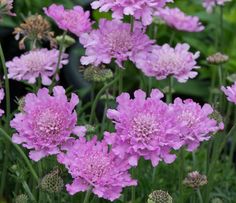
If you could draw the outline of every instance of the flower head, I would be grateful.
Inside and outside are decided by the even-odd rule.
[[[230,0],[203,0],[203,6],[206,8],[207,12],[212,12],[213,8],[218,5],[222,6],[227,2],[232,1]]]
[[[147,203],[172,203],[172,198],[169,194],[168,192],[160,190],[155,190],[157,191],[154,191],[149,195]]]
[[[55,74],[57,66],[59,54],[59,51],[55,49],[51,50],[43,49],[37,49],[39,50],[34,50],[26,53],[18,57],[13,58],[13,60],[6,63],[7,69],[8,67],[8,73],[9,71],[8,77],[12,79],[19,80],[17,81],[25,80],[32,84],[34,84],[35,83],[37,78],[41,77],[42,81],[42,84],[46,85],[50,85],[51,81],[50,77],[51,77]],[[59,68],[62,68],[62,66],[68,63],[67,57],[68,58],[67,54],[62,54],[62,58],[60,62]]]
[[[36,15],[29,16],[29,17],[25,19],[23,23],[21,23],[19,27],[16,27],[13,33],[13,34],[17,35],[14,37],[18,40],[22,34],[22,38],[19,43],[19,47],[22,49],[26,48],[25,47],[24,43],[26,39],[30,40],[33,43],[41,42],[42,40],[51,42],[50,43],[51,47],[54,47],[56,42],[55,43],[54,34],[50,29],[50,25],[49,22],[40,15],[36,14]]]
[[[176,29],[181,31],[192,32],[199,32],[203,30],[204,28],[204,27],[201,22],[200,22],[198,17],[194,16],[188,16],[184,13],[178,8],[172,8],[166,7],[164,8],[160,8],[156,13],[157,17],[158,16],[170,26]]]
[[[4,92],[3,88],[0,88],[0,105],[1,103],[1,102],[4,98]],[[1,108],[0,111],[0,118],[3,114],[4,112]]]
[[[149,50],[154,41],[150,40],[147,35],[145,35],[142,28],[136,24],[132,33],[131,30],[131,25],[127,23],[123,23],[115,20],[110,21],[103,19],[99,21],[99,29],[91,31],[89,34],[83,34],[80,39],[81,44],[83,44],[86,49],[86,56],[81,57],[81,63],[84,65],[93,64],[97,66],[102,63],[109,64],[113,58],[116,62],[120,67],[122,67],[122,62],[128,59],[133,61],[136,55],[141,51]]]
[[[229,56],[221,53],[219,52],[216,53],[208,57],[207,58],[207,62],[210,64],[221,64],[225,63],[229,60]]]
[[[76,5],[73,9],[67,10],[61,5],[52,4],[49,8],[44,8],[45,13],[50,17],[56,22],[60,29],[71,32],[78,36],[79,36],[83,33],[87,32],[91,30],[91,22],[89,18],[90,13],[87,11],[85,12],[82,7]]]
[[[72,184],[67,184],[66,187],[68,192],[72,195],[78,192],[87,190],[92,189],[92,192],[100,197],[113,201],[119,197],[123,187],[129,186],[138,184],[135,180],[132,180],[130,175],[128,172],[129,167],[128,163],[124,161],[119,159],[111,152],[109,152],[107,144],[104,141],[100,142],[94,137],[91,141],[87,141],[83,138],[76,140],[72,147],[69,148],[66,153],[62,153],[58,155],[58,161],[66,166],[72,176],[73,180]]]
[[[221,89],[227,97],[227,100],[234,103],[235,105],[236,103],[236,82],[233,82],[235,83],[231,86],[223,87],[222,85]]]
[[[190,173],[188,173],[188,174],[186,178],[185,178],[183,182],[186,186],[196,189],[202,186],[207,184],[208,180],[207,182],[207,177],[205,175],[201,175],[198,171],[194,171]]]
[[[179,124],[178,124],[181,129],[179,136],[180,136],[180,140],[182,140],[183,145],[187,145],[188,149],[188,151],[194,151],[199,145],[202,141],[209,140],[210,138],[210,134],[216,132],[224,127],[222,122],[218,124],[218,123],[215,119],[211,118],[210,118],[213,111],[212,107],[208,104],[203,105],[203,107],[202,107],[197,103],[189,99],[183,101],[179,98],[176,98],[173,104],[170,104],[170,107],[174,113],[176,118],[178,119]]]
[[[96,0],[91,4],[93,9],[101,8],[99,10],[102,12],[106,12],[110,10],[113,12],[113,18],[118,19],[122,19],[124,14],[125,15],[131,15],[135,17],[135,19],[139,20],[141,18],[143,25],[148,25],[152,23],[152,18],[153,14],[158,8],[163,7],[169,2],[174,2],[171,0],[132,0],[134,1],[128,0]]]
[[[64,88],[60,86],[56,86],[53,90],[53,96],[49,95],[48,89],[44,88],[40,89],[37,94],[30,93],[26,95],[24,108],[22,113],[16,114],[14,119],[11,122],[11,127],[16,129],[17,132],[13,135],[12,139],[14,143],[21,144],[25,147],[31,150],[29,155],[31,159],[37,161],[46,156],[56,154],[60,152],[61,147],[65,148],[73,139],[70,135],[72,134],[79,135],[83,135],[85,132],[85,128],[83,127],[76,126],[77,122],[77,117],[76,113],[74,109],[79,101],[77,95],[73,94],[70,101],[67,101]]]
[[[15,16],[15,13],[12,13],[11,11],[13,7],[13,0],[0,0],[0,19],[5,15]]]
[[[175,159],[175,155],[170,154],[170,148],[175,148],[176,149],[180,147],[176,134],[179,130],[174,126],[177,126],[173,112],[169,112],[168,105],[160,100],[164,95],[159,90],[155,89],[151,93],[150,97],[146,98],[146,94],[141,89],[134,92],[134,99],[131,99],[128,93],[122,93],[117,99],[118,104],[117,109],[108,109],[107,116],[114,121],[116,132],[114,133],[106,133],[105,136],[107,143],[112,145],[112,151],[123,159],[128,159],[130,165],[136,166],[139,158],[143,157],[148,160],[152,160],[152,165],[156,166],[160,160],[164,160],[167,163],[172,163]]]
[[[194,78],[198,74],[193,70],[199,68],[196,64],[196,60],[199,56],[199,52],[193,53],[189,52],[190,45],[186,44],[177,44],[175,48],[170,47],[170,45],[166,44],[162,45],[164,46],[158,47],[154,47],[151,52],[145,53],[140,53],[136,60],[136,66],[140,69],[148,76],[156,77],[157,80],[161,80],[171,75],[172,75],[180,82],[186,82],[190,78]]]

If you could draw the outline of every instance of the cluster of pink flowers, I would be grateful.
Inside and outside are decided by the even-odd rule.
[[[122,68],[122,62],[128,59],[130,59],[132,62],[141,51],[147,51],[151,49],[151,45],[154,44],[154,41],[149,39],[147,35],[144,34],[143,28],[139,25],[135,23],[133,32],[131,32],[131,25],[127,23],[123,23],[119,21],[114,20],[110,21],[103,19],[99,21],[99,29],[91,31],[90,33],[86,33],[80,36],[80,40],[81,44],[86,48],[86,54],[81,59],[81,64],[86,65],[91,64],[98,65],[101,63],[109,64],[113,58],[116,62]]]
[[[85,131],[84,127],[77,126],[77,115],[74,109],[79,101],[78,96],[72,93],[71,100],[68,103],[64,88],[60,86],[56,86],[53,90],[53,96],[50,96],[48,89],[44,88],[39,90],[37,94],[30,93],[26,95],[25,99],[25,104],[23,108],[23,112],[16,114],[14,119],[11,122],[11,127],[16,129],[17,132],[13,135],[12,139],[14,143],[21,144],[25,147],[31,150],[29,155],[31,159],[37,161],[44,157],[49,155],[58,154],[61,148],[66,148],[74,138],[70,137],[72,133],[73,134],[80,136],[84,135]]]
[[[73,9],[69,10],[65,10],[63,6],[61,5],[57,5],[53,4],[48,8],[44,8],[44,10],[46,14],[47,15],[53,19],[54,19],[57,24],[62,30],[69,31],[73,33],[78,36],[82,34],[91,30],[91,24],[92,24],[89,18],[90,14],[89,11],[84,11],[82,7],[76,5]]]
[[[213,8],[218,5],[221,6],[222,6],[227,2],[232,1],[230,0],[203,0],[203,5],[206,9],[208,12],[212,12]]]
[[[173,0],[132,0],[134,1],[128,0],[121,0],[117,1],[111,0],[97,0],[92,3],[92,8],[95,9],[101,8],[99,10],[102,12],[106,12],[110,10],[114,13],[112,13],[113,18],[118,19],[120,19],[119,20],[123,18],[123,15],[130,15],[134,16],[135,19],[141,19],[144,26],[148,25],[152,23],[152,18],[155,11],[159,8],[163,7],[169,2],[173,2]]]
[[[205,29],[204,28],[204,27],[197,16],[188,16],[184,13],[178,8],[172,8],[166,7],[164,8],[160,8],[156,13],[156,15],[162,19],[165,23],[174,28],[181,31],[194,32],[200,32]]]
[[[73,178],[73,182],[71,185],[67,184],[66,187],[68,192],[72,195],[78,192],[87,190],[92,189],[93,193],[100,197],[111,200],[112,201],[119,198],[123,188],[127,186],[133,186],[137,185],[137,181],[133,180],[128,172],[129,167],[128,163],[120,159],[111,152],[110,153],[107,145],[104,141],[98,142],[96,136],[90,141],[87,142],[85,138],[81,138],[75,141],[75,143],[68,149],[66,153],[62,153],[58,155],[58,161],[66,166]]]
[[[222,86],[221,89],[227,97],[228,101],[233,102],[235,105],[236,103],[236,82],[233,82],[235,83],[231,86],[227,86],[226,88]]]
[[[4,98],[4,92],[3,88],[0,88],[0,105],[1,103]],[[0,111],[0,118],[4,113],[4,112],[1,108]]]
[[[223,123],[218,124],[217,121],[208,117],[214,112],[210,105],[206,104],[202,107],[191,100],[182,101],[181,99],[177,98],[173,104],[168,105],[160,100],[164,95],[158,90],[153,90],[150,97],[146,98],[145,92],[139,90],[134,93],[134,99],[131,99],[128,93],[122,93],[117,99],[118,104],[117,109],[109,109],[107,115],[110,119],[114,120],[116,132],[114,133],[106,133],[105,138],[108,144],[112,145],[112,151],[122,159],[128,160],[130,165],[136,166],[140,157],[143,157],[148,160],[151,160],[153,166],[156,166],[160,160],[164,160],[165,163],[172,163],[175,159],[175,155],[169,153],[171,149],[178,149],[183,146],[187,145],[189,151],[195,150],[202,141],[210,139],[210,133],[213,133],[223,128]]]
[[[190,45],[186,44],[177,44],[175,48],[170,47],[167,43],[161,47],[155,46],[149,54],[145,53],[140,53],[137,58],[136,61],[137,68],[141,69],[144,73],[148,76],[156,77],[157,80],[161,80],[171,75],[172,75],[180,82],[186,82],[190,78],[196,77],[197,73],[194,69],[200,68],[196,64],[196,59],[200,56],[199,52],[193,53],[189,52]]]
[[[50,77],[51,77],[56,73],[57,63],[58,63],[59,51],[55,49],[51,50],[45,49],[37,49],[24,54],[19,57],[15,57],[12,61],[8,61],[6,64],[9,73],[8,76],[9,78],[14,79],[19,81],[23,80],[27,81],[32,84],[36,83],[37,78],[41,77],[42,81],[42,85],[50,85],[51,81]],[[68,55],[66,54],[62,54],[62,58],[59,65],[59,68],[62,68],[62,66],[68,63],[68,59],[67,61]]]

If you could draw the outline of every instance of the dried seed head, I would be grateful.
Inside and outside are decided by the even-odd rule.
[[[92,66],[90,66],[86,68],[85,67],[84,74],[84,78],[89,81],[96,82],[106,82],[106,81],[111,79],[112,77],[113,79],[113,72],[109,69],[107,69],[103,66],[96,67],[91,65]]]
[[[27,203],[28,201],[28,196],[24,194],[20,194],[22,195],[19,195],[16,197],[14,202],[17,203]]]
[[[56,38],[57,44],[61,44],[63,42],[64,49],[65,48],[67,48],[74,44],[76,42],[74,38],[70,37],[69,35],[65,35],[65,37],[63,41],[63,36],[61,35],[62,36],[57,36]]]
[[[33,45],[33,48],[35,48],[37,42],[45,41],[49,41],[51,46],[51,47],[55,47],[56,43],[55,39],[54,38],[54,33],[50,31],[50,26],[49,22],[40,15],[37,14],[30,16],[24,20],[24,22],[20,24],[20,26],[15,28],[14,32],[16,40],[20,40],[20,36],[22,36],[22,38],[19,43],[20,50],[21,49],[25,49],[25,45],[24,44],[26,39],[30,40]]]
[[[157,190],[153,192],[149,195],[147,203],[172,203],[172,197],[168,194],[170,193],[161,190]]]
[[[23,98],[17,99],[18,109],[20,112],[24,112],[25,101],[25,97],[21,97]]]
[[[44,176],[42,180],[41,179],[41,183],[40,185],[42,190],[43,190],[50,193],[57,193],[61,191],[62,191],[63,187],[64,187],[64,183],[62,178],[59,175],[59,169],[56,169],[54,170],[48,174]]]
[[[207,62],[210,64],[221,64],[226,62],[230,59],[229,58],[228,56],[223,54],[219,52],[217,53],[216,53],[208,57],[207,58]]]
[[[196,189],[202,186],[207,184],[207,177],[205,175],[201,175],[198,171],[194,171],[190,173],[189,172],[186,178],[184,179],[183,184],[189,187]]]

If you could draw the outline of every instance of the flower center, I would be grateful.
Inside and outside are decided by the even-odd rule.
[[[178,118],[181,122],[182,121],[186,122],[188,127],[191,127],[196,123],[197,119],[195,115],[192,111],[188,110],[184,110]]]
[[[33,71],[39,71],[43,69],[45,65],[45,58],[46,56],[41,54],[38,52],[33,52],[30,54],[25,56],[25,64],[28,69],[28,70]]]

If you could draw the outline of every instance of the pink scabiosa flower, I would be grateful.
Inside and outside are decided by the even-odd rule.
[[[59,54],[59,51],[55,49],[51,50],[43,49],[38,49],[26,53],[18,57],[13,58],[13,60],[6,63],[6,65],[8,69],[8,77],[19,81],[24,80],[30,83],[30,84],[34,84],[36,81],[36,79],[40,77],[42,80],[42,84],[45,85],[50,85],[51,81],[50,77],[51,77],[55,74],[57,66]],[[60,63],[59,68],[62,68],[62,66],[68,63],[68,55],[66,54],[62,54],[62,57]]]
[[[151,93],[150,97],[146,98],[146,94],[141,90],[135,91],[134,95],[135,99],[131,99],[128,93],[123,93],[119,96],[117,98],[118,105],[116,109],[109,109],[107,113],[108,118],[114,120],[116,132],[114,133],[105,133],[105,139],[108,144],[112,145],[112,151],[122,159],[127,159],[132,166],[136,166],[139,158],[143,157],[147,160],[151,160],[153,166],[156,166],[160,160],[164,160],[165,163],[172,163],[175,159],[175,155],[171,154],[170,153],[171,148],[178,149],[181,145],[176,138],[179,138],[175,135],[178,131],[174,113],[169,111],[168,105],[160,100],[164,95],[158,90],[154,89]]]
[[[0,0],[0,21],[1,19],[4,15],[16,16],[14,15],[16,14],[11,12],[13,11],[11,11],[13,7],[13,0]]]
[[[200,56],[199,52],[193,53],[189,52],[190,45],[186,44],[177,44],[175,48],[170,47],[167,43],[162,46],[158,47],[154,47],[150,53],[139,53],[139,54],[135,62],[136,62],[137,68],[141,69],[147,76],[156,77],[157,80],[161,80],[166,78],[172,74],[179,82],[186,82],[190,78],[195,78],[198,73],[193,70],[199,68],[196,64],[196,59]]]
[[[95,1],[91,4],[93,9],[97,9],[100,8],[99,11],[104,12],[106,12],[110,10],[114,13],[112,15],[114,19],[119,19],[119,20],[123,18],[123,14],[126,15],[131,15],[135,17],[138,21],[141,17],[142,22],[144,26],[150,25],[152,22],[152,16],[155,10],[161,7],[163,7],[169,2],[174,2],[171,0],[132,0],[134,1],[128,0],[98,0],[96,1]]]
[[[179,98],[176,98],[173,104],[170,104],[170,108],[174,114],[174,115],[178,120],[178,125],[181,130],[179,135],[183,145],[186,145],[188,151],[192,151],[196,150],[199,145],[202,141],[209,140],[211,136],[209,135],[211,134],[223,129],[224,127],[223,122],[219,123],[215,120],[211,118],[211,113],[212,115],[213,111],[212,107],[208,104],[204,104],[202,108],[198,103],[197,103],[189,99],[183,101]]]
[[[91,30],[91,22],[89,18],[90,14],[89,11],[84,11],[82,7],[76,5],[73,9],[67,10],[61,5],[52,4],[49,8],[44,8],[44,12],[55,21],[60,29],[74,33],[75,35],[79,37],[82,33],[87,32]]]
[[[236,103],[236,82],[233,82],[235,83],[231,86],[227,86],[226,88],[222,86],[221,89],[227,97],[227,100],[234,103],[235,105]]]
[[[13,135],[12,139],[14,143],[21,144],[25,147],[31,150],[29,155],[32,160],[37,161],[46,156],[56,154],[60,152],[61,147],[65,148],[74,138],[70,137],[71,133],[80,136],[84,135],[86,128],[77,126],[77,115],[74,109],[79,100],[76,94],[72,94],[70,101],[67,101],[64,88],[60,86],[56,86],[53,90],[53,96],[49,95],[49,92],[47,88],[43,88],[39,90],[37,94],[30,93],[26,95],[24,102],[24,106],[22,112],[15,115],[15,118],[11,122],[11,127],[16,129],[17,132]]]
[[[4,91],[1,87],[0,90],[0,105],[1,103],[4,98]],[[1,108],[0,111],[0,118],[4,113],[4,112]]]
[[[83,34],[80,38],[80,42],[86,49],[86,56],[81,57],[81,64],[86,65],[91,64],[98,65],[102,63],[109,64],[113,58],[120,67],[122,67],[122,62],[128,59],[133,61],[136,55],[141,51],[149,50],[154,41],[149,39],[147,35],[145,35],[143,30],[140,26],[135,23],[134,30],[135,31],[131,32],[131,25],[127,23],[123,23],[119,21],[114,20],[110,21],[103,19],[99,21],[99,29],[91,31],[88,35],[88,33]]]
[[[197,16],[188,16],[184,13],[178,8],[172,8],[166,7],[164,8],[160,8],[156,13],[156,15],[162,19],[166,24],[176,29],[181,31],[192,32],[199,32],[205,29],[204,28],[204,27]]]
[[[138,185],[136,181],[131,179],[131,177],[128,171],[129,167],[128,163],[120,159],[111,152],[110,153],[107,145],[104,141],[98,142],[96,136],[90,141],[88,141],[84,138],[77,139],[72,146],[68,149],[66,153],[62,153],[58,155],[58,159],[59,163],[64,164],[69,171],[72,176],[73,180],[72,184],[67,184],[66,187],[68,192],[72,195],[78,192],[84,191],[92,189],[92,192],[98,196],[112,201],[119,198],[122,188],[129,186],[133,186]]]
[[[223,6],[226,2],[230,2],[232,0],[203,0],[203,7],[206,8],[207,12],[210,12],[208,13],[212,12],[213,8],[218,5],[221,6]]]

